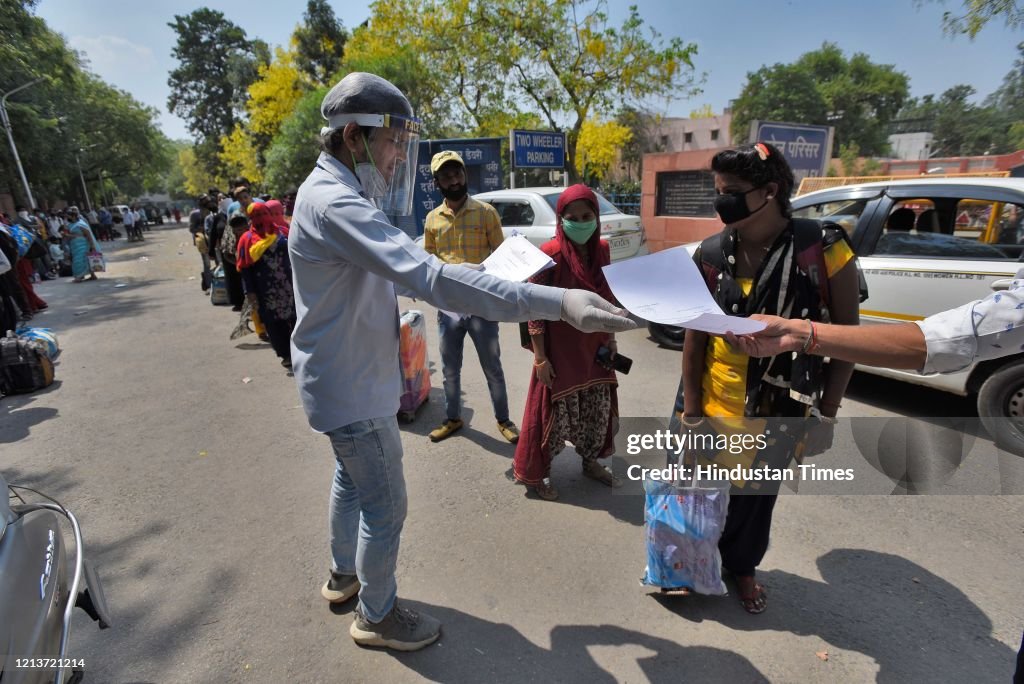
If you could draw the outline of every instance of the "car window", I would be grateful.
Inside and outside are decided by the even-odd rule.
[[[793,216],[799,218],[808,218],[832,222],[842,227],[848,235],[852,237],[858,221],[868,203],[868,199],[858,200],[841,200],[812,205],[793,211]]]
[[[921,198],[897,202],[886,219],[883,232],[874,251],[875,255],[1017,261],[1021,259],[1024,248],[1024,205],[969,198]]]
[[[618,214],[622,212],[601,195],[597,193],[594,194],[597,196],[600,215]],[[544,194],[544,198],[551,207],[557,214],[557,205],[559,197],[561,193]]]
[[[486,202],[492,205],[497,211],[501,220],[502,226],[506,227],[521,226],[533,226],[535,218],[534,210],[526,200],[486,200]]]

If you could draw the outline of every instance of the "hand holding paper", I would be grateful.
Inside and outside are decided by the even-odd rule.
[[[670,325],[677,325],[696,330],[721,335],[729,331],[739,335],[757,332],[765,327],[764,322],[727,315],[714,300],[700,272],[685,247],[677,247],[646,256],[637,257],[603,267],[607,282],[621,305],[634,314],[649,321]]]

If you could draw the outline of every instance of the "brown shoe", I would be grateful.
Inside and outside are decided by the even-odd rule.
[[[548,501],[554,501],[558,499],[558,490],[551,484],[549,479],[545,478],[539,485],[534,485],[533,488],[536,494],[542,499]]]
[[[511,443],[515,443],[519,440],[520,433],[518,428],[514,422],[510,420],[505,420],[507,421],[497,423],[499,431],[505,439]]]
[[[429,435],[430,440],[433,442],[439,442],[449,437],[463,427],[463,422],[460,418],[453,420],[447,420],[438,428],[432,431]]]

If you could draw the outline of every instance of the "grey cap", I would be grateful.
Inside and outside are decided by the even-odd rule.
[[[393,84],[385,79],[373,74],[362,72],[354,72],[347,75],[332,88],[324,98],[321,108],[322,116],[326,119],[339,114],[393,114],[410,118],[413,114],[412,107],[405,95]]]
[[[69,205],[65,210],[66,213],[71,214],[80,214],[80,211],[77,205]]]

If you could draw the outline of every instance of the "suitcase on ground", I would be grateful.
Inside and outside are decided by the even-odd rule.
[[[415,310],[405,312],[401,317],[399,356],[403,386],[398,417],[405,422],[412,422],[415,418],[417,410],[428,400],[431,387],[427,349],[426,320],[422,312]]]
[[[213,271],[212,282],[210,288],[210,300],[213,305],[227,305],[230,303],[223,266],[219,266]]]
[[[54,381],[54,365],[49,356],[27,340],[17,337],[12,333],[0,339],[0,394],[6,395],[32,392],[49,386]]]

